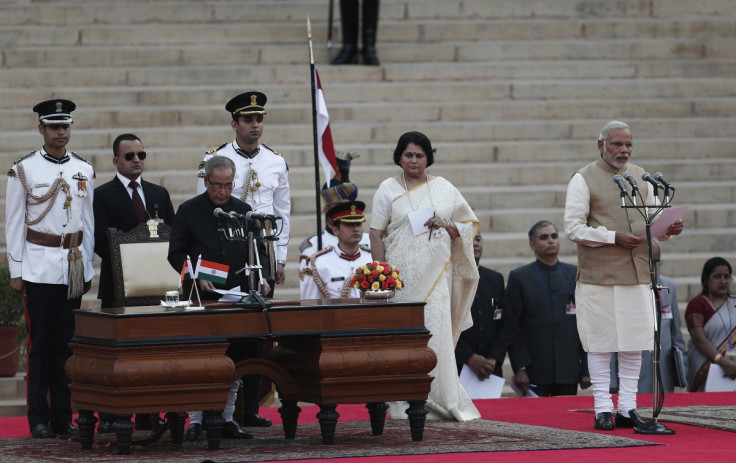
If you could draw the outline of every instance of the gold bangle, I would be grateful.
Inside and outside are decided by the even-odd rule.
[[[717,353],[714,358],[713,363],[718,364],[721,358],[722,358],[722,354],[721,353]]]

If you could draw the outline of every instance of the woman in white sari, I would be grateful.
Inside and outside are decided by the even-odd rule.
[[[432,335],[428,345],[437,354],[438,364],[430,374],[434,376],[427,404],[430,419],[454,419],[458,421],[477,419],[481,416],[458,380],[454,351],[460,333],[473,323],[469,312],[479,277],[473,254],[473,239],[479,228],[478,219],[458,190],[444,178],[427,175],[425,169],[433,163],[434,154],[429,138],[418,132],[408,132],[401,136],[394,153],[394,162],[402,168],[401,173],[382,182],[373,199],[370,234],[372,256],[375,260],[386,261],[400,269],[405,289],[396,293],[395,300],[425,300],[425,325]],[[408,214],[426,212],[431,217],[423,225],[431,230],[415,236]],[[402,416],[404,410],[392,404],[389,415],[393,418]]]

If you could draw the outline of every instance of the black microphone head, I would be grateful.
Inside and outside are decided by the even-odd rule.
[[[617,174],[613,176],[613,178],[614,182],[618,182],[623,180],[623,177],[619,174]]]
[[[213,215],[216,217],[220,217],[224,215],[228,215],[229,214],[225,213],[223,209],[218,207],[213,210]]]
[[[648,181],[652,178],[650,174],[648,172],[644,172],[641,177],[642,180]]]
[[[655,180],[662,181],[660,180],[664,177],[663,176],[661,172],[655,172],[653,176]]]
[[[633,174],[630,172],[626,172],[623,177],[629,181],[633,181]]]

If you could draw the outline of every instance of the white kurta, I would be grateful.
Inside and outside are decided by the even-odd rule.
[[[6,240],[11,278],[20,277],[29,282],[67,285],[69,281],[68,249],[36,245],[26,241],[26,220],[33,221],[39,218],[49,205],[49,201],[38,204],[27,193],[18,176],[18,164],[22,164],[25,174],[26,184],[34,196],[44,196],[57,178],[63,177],[70,187],[71,204],[69,209],[64,208],[66,194],[59,190],[54,203],[40,222],[27,226],[36,231],[56,235],[64,235],[83,230],[83,242],[79,248],[83,256],[85,281],[91,281],[94,275],[94,225],[93,210],[94,170],[90,164],[73,154],[68,153],[58,162],[41,150],[20,160],[11,169],[13,175],[8,178],[6,193]]]
[[[600,285],[586,284],[578,282],[576,288],[577,321],[579,333],[584,350],[588,352],[612,352],[649,350],[653,348],[654,314],[653,297],[649,284],[631,285]],[[568,238],[577,243],[594,247],[615,244],[615,232],[602,227],[593,228],[587,225],[587,217],[589,213],[590,195],[588,187],[582,175],[576,172],[568,184],[564,217],[564,229]],[[651,185],[647,183],[650,198],[655,199]]]
[[[276,154],[263,144],[259,145],[259,153],[252,158],[246,158],[236,152],[237,143],[233,141],[220,149],[206,154],[203,161],[206,162],[214,156],[224,156],[229,158],[235,163],[236,169],[232,195],[247,202],[255,212],[278,215],[282,219],[277,222],[280,231],[279,240],[275,242],[275,259],[285,261],[290,233],[290,212],[291,208],[288,169],[286,162],[282,156]],[[251,181],[250,188],[257,187],[256,191],[249,191],[247,196],[243,197],[243,190],[249,168],[257,173],[257,178]],[[197,193],[201,195],[205,190],[203,175],[204,171],[202,167],[199,172],[197,187]]]

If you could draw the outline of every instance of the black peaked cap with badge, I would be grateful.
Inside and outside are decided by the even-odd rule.
[[[39,114],[39,122],[44,125],[52,125],[56,124],[67,125],[74,123],[70,113],[76,109],[76,104],[69,100],[63,99],[53,99],[39,103],[33,107],[33,111]]]
[[[233,98],[226,104],[225,109],[232,114],[233,118],[248,115],[266,115],[265,105],[267,101],[266,95],[260,92],[254,91],[243,93]]]
[[[338,204],[329,209],[326,214],[332,224],[337,225],[340,223],[361,223],[366,221],[363,211],[365,210],[365,203],[361,201],[346,201]]]

